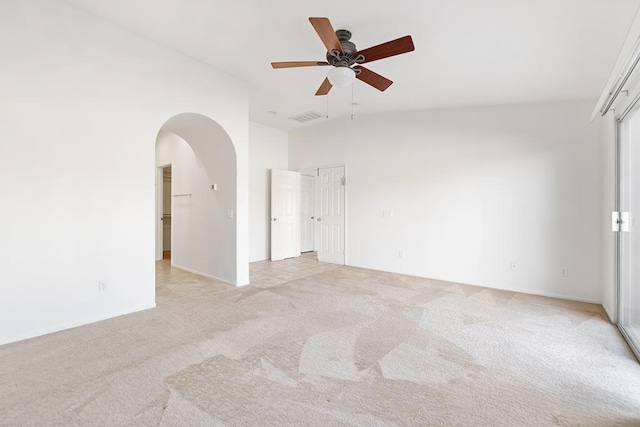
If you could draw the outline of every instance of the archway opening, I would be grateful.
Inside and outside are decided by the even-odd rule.
[[[237,285],[245,283],[238,283],[238,271],[249,266],[239,265],[238,248],[237,195],[237,157],[233,143],[225,130],[214,119],[195,113],[183,113],[172,117],[161,127],[156,140],[156,157],[155,162],[158,173],[156,183],[156,260],[162,253],[162,210],[162,169],[171,164],[172,175],[171,194],[171,262],[172,266]]]

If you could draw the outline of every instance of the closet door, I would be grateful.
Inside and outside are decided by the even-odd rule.
[[[636,354],[640,359],[640,230],[638,222],[640,212],[640,103],[632,111],[623,118],[619,124],[618,156],[619,168],[619,255],[618,259],[619,277],[619,295],[618,302],[619,326],[623,334]]]
[[[300,184],[300,173],[286,170],[271,170],[271,260],[275,261],[287,258],[296,257],[300,255],[300,221],[299,206]]]
[[[319,242],[318,249],[318,261],[345,265],[345,166],[338,167],[319,168],[317,190],[318,195],[317,200],[318,206],[316,210]]]

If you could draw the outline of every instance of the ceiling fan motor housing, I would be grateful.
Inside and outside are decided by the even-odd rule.
[[[356,45],[350,41],[352,35],[350,31],[342,29],[335,31],[343,51],[343,54],[336,50],[328,51],[326,57],[328,63],[336,67],[350,67],[356,63],[360,63],[364,61],[364,55],[353,56],[357,53]]]

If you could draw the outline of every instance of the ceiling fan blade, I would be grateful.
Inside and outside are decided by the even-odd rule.
[[[327,95],[331,89],[333,85],[329,82],[328,78],[325,78],[325,79],[315,94],[316,96]]]
[[[285,68],[301,67],[314,66],[322,66],[329,65],[329,63],[322,61],[289,61],[287,62],[272,62],[271,64],[274,69]]]
[[[360,66],[355,66],[352,68],[361,70],[359,74],[356,75],[356,78],[364,82],[381,91],[385,91],[393,82],[390,80],[364,67]]]
[[[314,28],[327,49],[328,53],[334,50],[338,50],[342,54],[344,53],[342,47],[328,18],[318,17],[310,17],[309,20]]]
[[[362,63],[366,63],[405,53],[412,51],[415,49],[411,36],[409,35],[388,42],[365,49],[357,52],[354,56],[360,54],[364,55],[365,59]]]

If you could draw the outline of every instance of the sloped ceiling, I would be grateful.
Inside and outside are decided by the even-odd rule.
[[[350,114],[361,115],[379,112],[571,100],[596,100],[606,81],[639,5],[640,0],[398,0],[389,1],[341,0],[254,0],[236,1],[194,0],[63,0],[69,4],[201,61],[246,81],[250,88],[250,116],[253,121],[285,130],[306,126],[287,118],[313,109],[332,118]],[[326,50],[307,19],[312,16],[329,18],[335,29],[349,29],[353,34],[352,40],[361,49],[409,34],[413,37],[416,51],[371,63],[367,67],[395,82],[383,94],[359,81],[349,88],[334,88],[328,97],[313,96],[329,69],[322,67],[273,70],[270,61],[305,60],[324,60]]]

